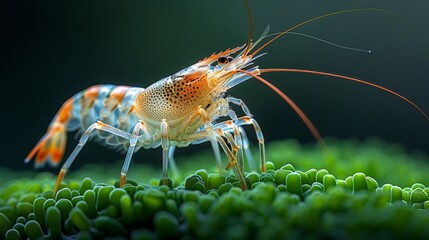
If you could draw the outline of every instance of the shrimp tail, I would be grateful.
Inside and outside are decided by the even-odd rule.
[[[53,167],[57,166],[60,162],[64,154],[66,143],[67,136],[66,135],[66,129],[64,125],[59,124],[56,126],[52,126],[48,131],[40,140],[27,156],[25,160],[26,163],[30,162],[32,158],[36,155],[35,160],[35,167],[39,168],[43,167],[47,162]]]
[[[47,132],[32,149],[25,159],[25,163],[30,162],[35,156],[35,167],[39,168],[43,167],[48,162],[50,166],[55,167],[59,164],[64,154],[66,144],[68,123],[71,117],[72,99],[71,100],[66,101],[53,120],[48,129]]]

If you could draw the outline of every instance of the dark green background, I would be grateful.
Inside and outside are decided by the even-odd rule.
[[[27,169],[32,167],[22,162],[26,154],[44,133],[53,116],[64,101],[75,93],[92,85],[102,83],[130,85],[144,87],[191,64],[215,52],[244,44],[248,36],[248,18],[242,1],[189,1],[95,1],[9,2],[3,7],[1,56],[2,102],[2,154],[1,165]],[[410,29],[396,18],[380,12],[359,12],[335,16],[306,25],[296,30],[343,45],[372,50],[372,54],[344,50],[307,38],[292,35],[284,37],[265,49],[268,54],[256,62],[261,68],[280,67],[310,69],[337,73],[356,77],[383,85],[404,95],[429,112],[429,54],[420,43],[428,44],[429,3],[425,1],[362,1],[355,3],[338,1],[250,1],[254,18],[254,38],[258,37],[269,23],[272,32],[281,31],[312,17],[339,10],[366,7],[375,7],[396,12],[408,20],[421,34],[421,43]],[[324,136],[364,139],[369,136],[380,136],[388,141],[403,144],[410,151],[429,151],[429,123],[412,107],[396,97],[376,89],[333,78],[291,73],[265,74],[266,79],[285,91],[309,116]],[[261,83],[251,80],[230,91],[230,95],[243,99],[259,122],[268,142],[278,139],[296,138],[303,142],[315,142],[308,130],[287,104]],[[78,157],[77,163],[118,160],[124,156],[94,144],[89,144]],[[141,150],[135,157],[139,162],[160,161],[162,151],[158,150]],[[198,152],[203,146],[194,146],[186,150],[177,151],[179,155]],[[77,142],[70,134],[66,156]],[[254,140],[253,130],[249,129],[249,137]]]

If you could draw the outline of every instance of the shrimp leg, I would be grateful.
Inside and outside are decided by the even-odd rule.
[[[96,129],[111,133],[113,134],[129,140],[131,138],[131,134],[122,130],[116,128],[112,126],[106,124],[100,121],[96,121],[98,122],[91,124],[83,134],[79,141],[78,145],[75,148],[62,167],[58,175],[54,190],[54,192],[57,192],[58,188],[69,168],[78,154],[86,143],[90,136],[92,132]]]
[[[237,158],[239,167],[243,173],[244,171],[244,160],[243,145],[243,141],[240,130],[237,126],[232,120],[228,120],[214,125],[213,129],[217,130],[221,129],[221,130],[225,131],[229,134],[232,131],[234,136],[233,139],[228,139],[229,142],[233,141],[233,143],[236,147],[236,151],[238,154]]]
[[[265,154],[265,150],[264,137],[259,125],[256,120],[249,116],[243,116],[239,118],[238,118],[236,122],[234,123],[238,126],[249,125],[253,125],[259,144],[259,148],[261,165],[261,172],[265,172],[266,171]]]
[[[132,155],[134,152],[137,142],[138,138],[142,136],[146,136],[146,141],[152,141],[151,137],[152,135],[149,129],[143,121],[139,121],[134,127],[131,136],[129,140],[130,145],[127,151],[126,157],[121,171],[120,183],[120,187],[124,186],[126,182],[126,177],[131,160]],[[140,135],[140,131],[142,131],[144,135]]]
[[[242,190],[246,190],[247,188],[243,173],[240,167],[237,163],[237,159],[236,156],[239,148],[238,147],[233,136],[229,133],[224,131],[220,128],[219,128],[215,130],[217,134],[216,133],[217,140],[227,155],[229,159],[229,161],[226,167],[227,170],[233,168],[234,171],[240,182],[240,183]],[[232,149],[232,152],[231,149],[230,150],[222,137],[226,138]]]
[[[168,137],[168,125],[166,119],[162,119],[162,121],[160,125],[161,139],[161,146],[163,151],[162,154],[162,179],[163,185],[168,185],[168,160],[169,154],[168,156],[170,145]]]
[[[243,111],[247,116],[251,117],[253,116],[250,112],[249,108],[246,105],[243,100],[233,97],[227,97],[226,99],[227,101],[232,103],[241,107]]]
[[[243,116],[235,119],[233,123],[230,120],[218,123],[214,126],[215,129],[220,128],[224,130],[230,129],[232,128],[232,124],[237,125],[235,126],[240,127],[244,125],[253,125],[259,144],[259,148],[261,165],[261,171],[264,172],[266,171],[265,156],[265,147],[263,134],[256,120],[249,116]],[[248,148],[248,144],[247,135],[244,139],[242,136],[243,141],[245,141],[243,145],[247,148]]]
[[[245,153],[246,157],[248,161],[249,167],[251,170],[255,169],[253,158],[250,152],[249,148],[249,144],[247,136],[243,128],[240,127],[240,132],[242,136],[243,141],[242,146],[243,144],[243,149]],[[243,111],[247,116],[252,117],[253,115],[251,114],[249,109],[243,100],[233,97],[227,97],[226,100],[231,103],[232,103],[241,107]],[[229,115],[234,122],[236,122],[238,118],[237,117],[234,111],[230,110]],[[261,150],[264,151],[264,150],[265,149]]]
[[[176,147],[176,146],[172,145],[174,146],[170,146],[169,152],[168,155],[170,167],[173,177],[174,178],[178,178],[179,176],[179,170],[178,170],[176,162],[174,158],[174,154]]]
[[[213,126],[209,117],[208,116],[206,111],[200,106],[198,106],[197,112],[202,118],[204,124],[204,128],[208,135],[208,140],[209,138],[215,157],[218,166],[219,174],[223,173],[221,161],[220,151],[219,146],[216,140],[216,137],[213,131]]]
[[[249,141],[247,135],[245,131],[242,127],[238,127],[241,135],[242,141],[242,147],[247,160],[247,162],[249,166],[249,170],[251,171],[255,171],[256,168],[253,159],[251,152],[249,148]]]

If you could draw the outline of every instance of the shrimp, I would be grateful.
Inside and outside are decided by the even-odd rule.
[[[260,81],[272,89],[290,105],[306,125],[321,146],[323,151],[328,154],[327,147],[316,127],[298,106],[282,91],[260,76],[264,72],[296,72],[329,76],[368,85],[390,93],[400,98],[413,106],[429,121],[429,116],[414,103],[398,93],[376,84],[359,79],[338,74],[302,69],[261,69],[253,62],[265,54],[257,54],[276,40],[301,26],[320,19],[335,15],[359,11],[386,11],[377,9],[352,9],[325,14],[305,21],[277,34],[268,35],[269,27],[264,31],[258,40],[252,41],[252,24],[250,13],[250,34],[245,45],[213,54],[188,67],[160,80],[145,88],[127,86],[99,85],[93,86],[78,93],[66,101],[55,116],[44,135],[26,157],[25,163],[35,158],[35,166],[40,167],[48,163],[53,166],[58,166],[65,152],[66,132],[78,130],[82,132],[79,142],[63,165],[58,175],[54,190],[58,190],[59,186],[73,162],[88,140],[92,138],[104,145],[127,152],[120,175],[120,187],[124,186],[132,155],[141,148],[162,148],[162,184],[168,185],[168,169],[175,147],[184,147],[205,142],[210,142],[219,171],[222,173],[221,150],[227,155],[226,170],[233,170],[243,190],[247,188],[244,176],[244,159],[248,157],[248,138],[243,126],[248,125],[252,126],[259,144],[260,172],[266,172],[265,145],[264,135],[258,123],[242,99],[226,95],[228,90],[252,78]],[[273,37],[259,47],[257,46],[268,37]],[[236,105],[241,113],[234,111],[231,105]]]

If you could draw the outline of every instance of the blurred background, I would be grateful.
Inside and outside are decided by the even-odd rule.
[[[2,149],[1,165],[17,169],[32,169],[32,164],[23,164],[25,156],[45,132],[52,118],[65,100],[80,91],[94,84],[113,84],[145,87],[160,79],[186,67],[211,54],[247,43],[249,24],[244,4],[240,1],[186,1],[98,1],[8,2],[3,8],[1,56],[2,102]],[[355,2],[333,1],[320,3],[315,1],[250,1],[254,23],[254,39],[258,38],[268,24],[273,32],[278,32],[313,17],[338,10],[373,7],[395,12],[410,22],[420,34],[420,38],[399,19],[381,12],[354,12],[326,18],[301,27],[295,31],[347,46],[371,50],[371,54],[341,49],[310,38],[293,35],[287,35],[264,49],[268,54],[256,62],[262,68],[300,68],[336,73],[355,77],[382,85],[402,94],[429,113],[429,52],[423,46],[428,44],[429,2],[419,1],[406,2],[364,1]],[[429,122],[411,106],[395,96],[373,88],[339,79],[298,73],[271,73],[263,76],[282,90],[302,108],[323,135],[346,139],[351,138],[364,139],[370,136],[378,136],[387,141],[403,145],[408,151],[429,153]],[[315,143],[314,139],[305,126],[289,106],[278,96],[259,82],[251,80],[231,90],[228,94],[244,100],[263,130],[267,142],[293,137],[303,143]],[[112,161],[122,160],[125,156],[90,142],[78,157],[72,169],[85,162]],[[161,162],[161,149],[139,151],[133,159],[138,162]],[[209,143],[176,151],[180,157],[209,147]],[[77,142],[73,134],[69,134],[67,157]],[[253,130],[249,128],[249,138],[256,143]]]

